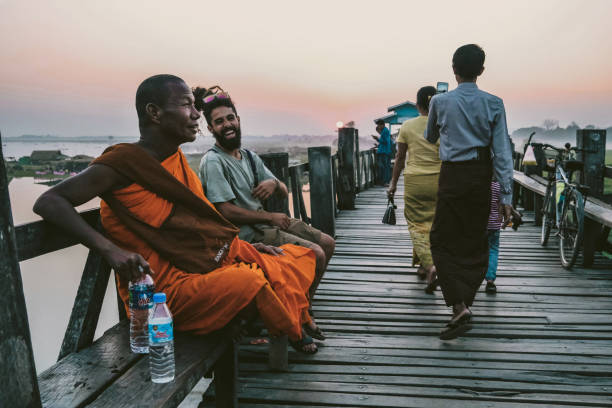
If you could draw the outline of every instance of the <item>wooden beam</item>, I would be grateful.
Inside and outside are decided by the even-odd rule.
[[[585,215],[595,221],[608,227],[612,227],[612,206],[596,198],[588,196],[585,205]],[[538,176],[530,177],[521,172],[515,170],[513,177],[515,185],[519,185],[542,196],[546,194],[546,185],[544,184],[544,179]]]
[[[339,170],[338,189],[338,208],[341,210],[350,210],[355,209],[355,136],[356,130],[353,128],[339,128],[338,151]]]
[[[316,228],[333,237],[335,236],[335,205],[333,193],[331,153],[331,149],[328,145],[321,147],[312,147],[308,148],[308,158],[310,165],[309,179],[310,181],[310,196],[312,225]]]
[[[0,283],[0,331],[0,407],[41,407],[40,393],[37,380],[26,307],[17,252],[16,237],[13,223],[6,170],[0,136]]]
[[[606,145],[606,129],[578,129],[576,132],[577,147],[586,150],[583,152],[579,151],[577,155],[578,160],[581,160],[584,164],[584,168],[581,174],[581,178],[580,183],[590,186],[589,196],[599,198],[603,198],[604,190],[605,157]]]
[[[16,227],[16,241],[19,261],[23,261],[29,259],[78,244],[80,243],[76,238],[69,234],[59,227],[46,221],[36,221]],[[81,217],[91,226],[95,228],[98,224],[99,216],[99,209],[93,209],[80,213]]]
[[[67,355],[80,350],[92,344],[110,275],[111,268],[97,252],[90,250],[88,256],[81,280],[74,303],[68,326],[66,330],[61,349],[58,358],[60,360]]]
[[[289,168],[289,178],[292,197],[293,214],[293,218],[300,219],[300,204],[301,196],[300,192],[301,188],[301,184],[299,180],[300,176],[297,171],[297,166],[293,166]]]
[[[288,371],[288,335],[281,335],[279,336],[270,336],[268,354],[268,367],[273,371]]]
[[[216,363],[214,379],[215,384],[216,408],[238,408],[238,402],[237,394],[238,388],[238,345],[236,341],[230,340],[229,345]]]
[[[273,173],[275,177],[286,185],[288,185],[289,177],[288,153],[284,152],[282,153],[273,153],[263,154],[260,156],[267,168]],[[275,212],[282,212],[290,216],[288,204],[288,197],[281,197],[275,194],[265,201],[265,207],[266,211]]]
[[[356,181],[356,194],[361,190],[361,179],[362,175],[361,164],[361,157],[359,145],[359,140],[358,129],[355,129],[355,140],[354,144],[355,148],[355,159]]]

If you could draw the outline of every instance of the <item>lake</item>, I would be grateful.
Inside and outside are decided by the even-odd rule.
[[[87,256],[88,249],[82,245],[75,246],[25,261],[20,264],[36,367],[39,373],[55,363],[61,346]],[[49,187],[35,183],[34,178],[17,178],[10,181],[9,188],[14,224],[18,225],[40,219],[32,210],[33,202]],[[114,278],[110,278],[95,338],[118,322],[117,303],[114,286]],[[96,199],[79,207],[79,211],[98,207],[100,200]]]

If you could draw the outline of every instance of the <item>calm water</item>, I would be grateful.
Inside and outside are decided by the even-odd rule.
[[[56,361],[68,322],[87,255],[88,249],[80,244],[66,249],[21,262],[20,266],[37,371],[41,372]],[[17,178],[10,181],[9,188],[14,224],[18,225],[40,219],[32,210],[33,202],[49,187],[36,184],[33,178]],[[118,321],[116,297],[113,278],[111,277],[99,321],[96,338]],[[79,207],[80,211],[99,206],[99,200],[97,199]]]

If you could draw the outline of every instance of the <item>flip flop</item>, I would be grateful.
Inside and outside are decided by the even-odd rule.
[[[323,341],[327,338],[326,337],[318,326],[317,325],[316,329],[312,329],[308,324],[304,324],[303,327],[304,332],[308,335],[315,339]]]
[[[293,341],[289,340],[289,344],[298,352],[305,354],[315,354],[318,350],[318,348],[315,348],[314,351],[306,351],[303,347],[307,345],[314,344],[314,340],[309,335],[305,334],[303,334],[301,339],[297,341]]]
[[[439,337],[442,340],[448,340],[456,338],[464,334],[472,328],[470,323],[472,316],[471,312],[468,312],[455,321],[451,320],[442,331]]]

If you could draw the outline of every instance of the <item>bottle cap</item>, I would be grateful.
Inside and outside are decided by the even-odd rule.
[[[153,302],[156,303],[165,303],[166,301],[166,294],[162,292],[158,293],[155,293],[153,296]]]

